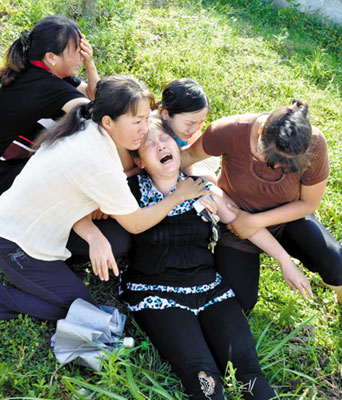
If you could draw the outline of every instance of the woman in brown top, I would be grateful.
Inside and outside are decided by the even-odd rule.
[[[324,191],[329,173],[327,146],[324,136],[317,128],[311,126],[307,118],[308,108],[307,103],[295,102],[292,106],[281,108],[269,114],[254,114],[236,115],[221,119],[211,124],[203,135],[185,152],[182,167],[212,155],[222,155],[222,169],[217,183],[232,199],[240,209],[232,207],[238,217],[231,223],[222,227],[223,234],[216,251],[216,264],[220,273],[228,279],[243,309],[247,312],[253,308],[257,301],[259,277],[259,249],[246,240],[259,230],[266,227],[270,230],[289,254],[298,259],[310,270],[319,273],[325,282],[335,290],[338,296],[338,301],[342,303],[342,250],[340,245],[312,214],[318,207]],[[298,289],[302,292],[301,281],[295,279],[287,281],[294,291]]]

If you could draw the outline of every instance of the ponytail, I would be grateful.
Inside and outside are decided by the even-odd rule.
[[[312,134],[312,128],[308,118],[308,104],[305,102],[294,100],[292,106],[288,107],[282,107],[271,113],[264,125],[261,140],[262,148],[267,161],[267,165],[271,168],[275,168],[276,165],[281,165],[284,173],[301,173],[309,166],[308,150],[311,142]]]
[[[0,81],[1,85],[6,86],[10,85],[17,77],[20,73],[26,69],[28,65],[27,52],[31,43],[30,32],[26,30],[21,33],[19,38],[12,43],[6,54],[5,66],[0,69]]]

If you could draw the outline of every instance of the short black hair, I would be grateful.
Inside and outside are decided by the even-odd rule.
[[[166,109],[170,117],[176,114],[187,112],[196,112],[206,107],[210,107],[208,98],[202,87],[195,81],[186,78],[182,78],[173,81],[164,88],[162,92],[162,98],[159,106],[159,110]]]

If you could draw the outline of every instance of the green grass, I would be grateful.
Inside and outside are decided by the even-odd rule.
[[[96,65],[101,76],[113,74],[129,74],[140,78],[159,96],[163,86],[174,78],[189,77],[201,82],[211,101],[212,109],[208,123],[222,116],[236,113],[269,111],[289,102],[294,97],[306,100],[310,103],[310,120],[324,132],[328,140],[331,172],[326,192],[317,215],[340,242],[342,238],[342,175],[340,161],[342,157],[341,137],[342,133],[342,28],[335,25],[325,25],[316,18],[299,13],[296,7],[285,10],[273,10],[269,1],[215,0],[192,1],[188,0],[147,0],[143,1],[123,0],[97,0],[96,25],[82,17],[81,1],[22,0],[18,1],[0,0],[0,56],[21,30],[29,28],[37,21],[48,14],[58,13],[75,18],[94,47]],[[257,344],[259,357],[266,377],[283,399],[309,400],[340,399],[342,391],[342,358],[341,307],[337,306],[334,295],[324,287],[316,274],[308,273],[315,295],[314,300],[307,302],[288,288],[274,262],[266,256],[262,260],[260,295],[259,301],[249,320]],[[127,325],[127,333],[135,337],[137,346],[108,356],[101,372],[95,372],[74,363],[62,368],[58,365],[49,346],[50,337],[54,331],[54,324],[42,322],[26,317],[11,321],[0,321],[1,350],[0,355],[0,398],[89,399],[185,399],[179,382],[167,363],[161,359],[149,341],[130,319]],[[116,279],[101,284],[83,265],[75,265],[77,271],[100,303],[115,304]],[[225,378],[227,393],[232,399],[238,399],[237,384],[231,366]]]

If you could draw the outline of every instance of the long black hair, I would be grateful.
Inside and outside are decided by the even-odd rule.
[[[77,49],[81,33],[79,26],[73,21],[65,17],[57,16],[48,16],[37,23],[34,27],[31,32],[26,30],[22,32],[19,38],[15,40],[7,51],[5,64],[0,71],[0,83],[4,86],[8,86],[16,79],[19,74],[28,68],[30,61],[41,61],[47,52],[51,52],[59,56],[71,41]]]
[[[308,156],[307,151],[311,142],[312,134],[312,128],[308,118],[308,104],[304,102],[294,100],[292,107],[283,107],[278,109],[270,114],[265,123],[261,137],[261,150],[265,156],[267,164],[270,168],[274,168],[279,164],[285,173],[301,173],[308,165]]]
[[[138,105],[140,99],[147,99],[153,109],[154,105],[154,97],[152,93],[146,89],[144,85],[135,79],[124,76],[114,76],[101,79],[96,86],[95,99],[87,103],[77,105],[52,128],[41,133],[37,139],[34,147],[38,148],[41,144],[50,145],[60,139],[71,135],[85,128],[85,122],[90,119],[100,125],[104,116],[109,116],[113,121],[122,115],[129,113],[135,115],[137,111]]]

